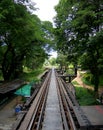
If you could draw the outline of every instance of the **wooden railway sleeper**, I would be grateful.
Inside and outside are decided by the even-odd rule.
[[[47,95],[46,97],[47,93],[47,90],[46,87],[43,93],[41,99],[43,100],[41,100],[39,108],[36,116],[38,117],[37,122],[37,124],[35,128],[36,130],[40,130],[41,129],[42,119],[44,109],[46,100]],[[31,129],[34,130],[34,127]],[[46,90],[46,94],[45,92]],[[34,122],[35,122],[35,121],[34,120]]]
[[[61,80],[58,80],[60,85],[62,86],[58,88],[60,88],[61,94],[63,96],[60,96],[64,98],[62,98],[62,102],[63,102],[66,109],[67,113],[65,113],[70,126],[70,130],[76,130],[76,127],[72,116],[69,109],[70,105],[69,108],[67,102],[66,96],[67,98],[66,90],[65,92],[64,87],[60,81]]]
[[[34,129],[33,130],[36,130],[37,127],[38,125],[38,120],[35,126],[35,123],[36,121],[35,121],[35,118],[37,114],[38,108],[39,107],[39,104],[43,104],[41,103],[41,99],[43,99],[44,96],[42,96],[44,92],[45,94],[46,86],[47,84],[46,84],[50,80],[50,78],[48,78],[48,80],[45,81],[44,85],[45,89],[42,88],[42,91],[41,92],[42,94],[40,96],[38,101],[38,104],[36,105],[36,109],[34,115],[33,115],[32,119],[28,127],[28,130]],[[34,122],[34,125],[33,125],[33,122]],[[51,74],[49,74],[50,76]],[[39,120],[39,118],[38,119]],[[48,77],[49,77],[49,76]]]
[[[38,117],[38,121],[37,125],[36,130],[41,130],[42,127],[43,117],[45,109],[47,97],[50,83],[50,77],[46,86],[48,87],[45,87],[45,88],[42,98],[40,105],[40,109]],[[34,129],[33,128],[33,130],[34,130]]]
[[[74,107],[75,106],[79,106],[79,105],[76,99],[75,100],[75,96],[71,93],[68,85],[71,85],[71,83],[67,84],[65,82],[62,78],[60,78],[61,82],[62,82],[65,89]]]
[[[66,118],[68,122],[69,128],[70,130],[73,129],[74,130],[75,129],[76,130],[75,125],[72,124],[75,124],[71,121],[70,112],[68,112],[66,100],[65,99],[61,99],[63,100],[63,103],[66,109],[65,112]]]
[[[62,88],[65,94],[66,100],[68,101],[68,105],[69,105],[71,109],[74,105],[73,99],[71,97],[71,93],[70,95],[69,89],[65,83],[64,83],[63,79],[60,78],[60,81],[63,87]]]
[[[64,130],[70,130],[68,126],[68,124],[66,118],[65,111],[62,101],[61,97],[62,98],[60,94],[60,91],[57,83],[57,92],[58,94],[60,107],[62,119],[63,125]]]
[[[65,96],[66,103],[68,104],[68,108],[70,112],[70,114],[72,117],[74,121],[76,128],[79,128],[80,127],[76,116],[73,110],[73,106],[70,105],[70,102],[69,97]]]
[[[28,115],[27,113],[26,118],[23,122],[18,130],[31,130],[31,129],[33,125],[33,121],[34,123],[34,128],[33,129],[35,130],[37,126],[37,121],[34,122],[35,118],[36,120],[36,114],[37,116],[38,109],[41,103],[41,99],[43,99],[43,92],[44,94],[46,89],[44,89],[48,86],[46,86],[50,79],[51,73],[50,71],[47,77],[42,85],[42,86],[37,95],[35,100],[34,100],[32,105],[30,109],[29,110]],[[26,124],[24,123],[27,122]]]
[[[67,113],[68,110],[64,111],[67,112],[66,114],[67,114],[69,118],[70,116],[71,115],[74,122],[75,122],[75,127],[76,125],[77,130],[85,130],[83,129],[88,130],[92,130],[92,128],[90,128],[90,122],[89,121],[82,111],[78,103],[73,95],[71,95],[70,91],[66,84],[67,83],[64,83],[63,79],[60,78],[62,83],[63,83],[62,88],[61,92],[62,91],[66,91],[66,93],[63,93],[66,95],[63,97],[67,98],[65,99],[66,101],[64,102],[68,101],[67,102],[69,109],[70,115],[68,115],[68,111]],[[82,120],[83,120],[85,124],[86,125],[82,127],[84,128],[81,127],[78,121],[75,111],[74,112],[74,107],[77,107],[78,109],[79,115],[80,115]],[[65,106],[64,104],[63,106]],[[71,122],[70,124],[72,124]]]
[[[69,112],[66,113],[67,110],[68,112],[67,107],[67,105],[64,94],[63,89],[62,91],[60,87],[59,86],[61,96],[62,98],[62,102],[64,105],[66,109],[65,114],[66,115],[66,119],[68,122],[68,126],[70,130],[74,129],[73,130],[75,129],[76,130],[75,125],[74,127],[73,122],[71,122],[71,120],[69,116],[71,115],[67,115],[68,113]]]
[[[41,112],[38,122],[37,129],[35,130],[41,130],[42,127],[43,117],[45,109],[47,98],[49,88],[49,84],[48,83],[48,87],[47,87],[45,95],[43,104],[42,105]],[[50,82],[49,81],[49,83],[50,83]]]
[[[79,128],[80,127],[76,116],[73,110],[73,106],[75,105],[72,105],[72,103],[70,99],[67,95],[68,94],[65,94],[65,99],[68,105],[70,113],[74,121],[77,128]],[[65,93],[69,91],[67,91],[63,88],[65,87],[62,87],[63,91],[65,91]],[[70,96],[70,95],[69,94],[69,96]]]

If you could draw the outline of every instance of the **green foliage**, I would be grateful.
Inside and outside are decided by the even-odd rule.
[[[56,58],[53,58],[53,57],[49,59],[49,63],[53,66],[57,65],[56,64]]]
[[[97,103],[97,101],[96,100],[93,92],[82,87],[78,87],[80,86],[76,87],[75,86],[76,92],[76,97],[78,101],[81,106],[88,105],[96,105]]]
[[[22,72],[21,78],[25,81],[29,81],[28,82],[34,81],[37,82],[41,80],[37,77],[42,73],[43,73],[44,69],[43,68],[39,69],[41,68],[33,70],[27,69],[25,69],[23,74]]]
[[[66,73],[72,75],[74,74],[74,69],[72,68],[70,68],[66,70]]]
[[[93,0],[95,1],[86,0],[82,1],[83,0],[78,1],[72,0],[74,1],[60,0],[58,5],[55,8],[57,15],[55,18],[56,27],[55,32],[57,40],[57,48],[60,53],[65,53],[68,57],[68,61],[73,63],[76,64],[79,62],[82,67],[83,68],[89,70],[91,71],[89,72],[93,75],[94,91],[97,92],[98,90],[99,80],[99,76],[103,67],[102,65],[103,63],[103,53],[102,55],[103,47],[103,31],[102,27],[103,23],[103,9],[102,11],[103,2],[102,0],[98,1]]]
[[[72,81],[72,82],[74,86],[78,85],[80,84],[76,81]]]
[[[59,53],[57,59],[56,58],[56,63],[60,66],[60,70],[61,68],[62,70],[68,68],[67,56],[61,53]]]
[[[2,74],[1,70],[0,73],[0,80],[4,80]]]
[[[93,86],[93,75],[90,73],[85,73],[84,75],[83,73],[82,79],[83,83],[84,83],[91,86],[92,84]]]
[[[100,81],[99,86],[103,87],[103,75],[100,75],[99,79],[100,77]]]
[[[82,79],[83,83],[92,87],[93,85],[94,87],[93,76],[91,73],[86,73],[82,75]],[[99,81],[99,87],[102,87],[103,85],[103,75],[100,75],[99,78],[100,83]]]
[[[24,1],[18,0],[20,1],[16,2],[12,0],[1,0],[0,5],[0,65],[4,80],[8,80],[18,78],[21,73],[23,72],[23,66],[26,66],[31,69],[37,69],[37,68],[42,66],[45,60],[45,58],[48,58],[48,54],[46,53],[47,49],[47,47],[51,46],[53,42],[52,27],[53,29],[51,22],[41,22],[37,15],[32,14],[31,12],[33,8],[31,7],[31,3],[28,2],[28,6],[27,6],[23,3],[25,0]],[[28,9],[29,7],[29,11]]]

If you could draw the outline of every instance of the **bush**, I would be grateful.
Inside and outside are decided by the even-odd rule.
[[[89,90],[80,86],[79,87],[75,87],[76,93],[76,97],[79,103],[79,104],[84,106],[85,105],[94,105],[98,104],[95,98],[93,91],[91,90],[87,91]]]
[[[84,73],[86,74],[83,74],[82,80],[85,84],[89,85],[93,85],[93,78],[92,74],[88,73]]]
[[[44,69],[37,69],[33,70],[29,71],[31,70],[28,71],[24,71],[24,72],[21,76],[22,79],[29,82],[34,81],[39,81],[38,77],[42,72],[43,74]]]
[[[103,86],[103,75],[101,75],[99,79],[100,80],[100,84],[98,85]]]
[[[76,86],[74,85],[78,85],[80,84],[76,81],[72,81],[73,85]]]
[[[83,83],[89,85],[90,86],[94,86],[93,79],[93,78],[92,74],[88,73],[86,73],[82,75],[82,79]],[[103,75],[100,75],[99,80],[99,87],[102,87],[103,85]]]

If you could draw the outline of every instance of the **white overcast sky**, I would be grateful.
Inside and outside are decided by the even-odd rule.
[[[36,3],[35,7],[38,8],[39,8],[39,9],[35,11],[35,14],[39,16],[37,17],[39,17],[41,21],[51,21],[53,24],[53,18],[56,14],[55,9],[54,11],[54,6],[58,4],[59,2],[59,0],[31,0],[31,1]],[[53,57],[57,57],[57,52],[54,51],[50,53],[52,56]]]
[[[53,18],[56,14],[55,9],[54,11],[54,6],[58,4],[59,2],[59,0],[30,0],[36,3],[36,6],[35,7],[40,9],[36,11],[35,10],[35,14],[37,14],[39,18],[43,21],[49,21],[53,22]]]

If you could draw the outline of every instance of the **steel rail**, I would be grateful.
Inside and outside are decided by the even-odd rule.
[[[62,120],[64,130],[70,130],[68,126],[68,124],[65,113],[64,107],[62,102],[62,98],[60,94],[60,90],[57,82],[57,93],[58,95],[60,108]]]
[[[89,130],[91,126],[91,124],[89,120],[86,116],[83,111],[79,105],[79,104],[76,99],[75,97],[70,90],[70,86],[68,86],[72,84],[67,84],[61,77],[57,75],[58,79],[57,77],[58,82],[59,86],[58,84],[59,87],[62,100],[62,102],[64,105],[63,104],[64,108],[66,117],[68,124],[70,130],[82,130],[86,129],[84,130]]]
[[[72,105],[71,101],[69,105],[68,104],[67,99],[68,95],[65,89],[64,90],[64,85],[63,85],[61,80],[59,79],[61,78],[57,78],[59,88],[62,101],[64,107],[67,123],[68,121],[68,126],[70,130],[77,130],[75,123],[71,114],[71,111],[70,110],[72,106]],[[70,101],[70,99],[68,100]]]
[[[43,93],[43,95],[41,99],[42,100],[40,104],[41,108],[40,109],[40,113],[39,118],[37,124],[36,130],[41,130],[42,126],[43,119],[44,117],[44,113],[46,104],[47,98],[49,88],[50,80],[50,76],[46,85],[48,87],[45,87],[45,89]],[[34,130],[33,127],[32,130]]]
[[[61,81],[66,91],[69,98],[68,99],[69,103],[73,106],[71,107],[75,106],[79,106],[79,104],[75,98],[75,97],[71,92],[69,88],[71,84],[66,84],[62,78],[60,78]]]
[[[25,117],[25,118],[21,124],[20,128],[17,130],[40,130],[42,123],[43,115],[45,107],[46,98],[48,93],[48,88],[50,81],[51,71],[50,71],[47,76],[38,93],[31,106]]]
[[[76,125],[76,126],[79,130],[83,130],[86,129],[86,130],[90,129],[90,126],[91,124],[87,117],[85,115],[83,111],[80,107],[78,102],[77,101],[75,97],[71,92],[69,88],[68,84],[65,83],[63,79],[60,78],[60,79],[63,84],[68,96],[66,96],[67,101],[68,105],[69,107],[70,105],[70,112]],[[70,83],[69,85],[71,85]]]

